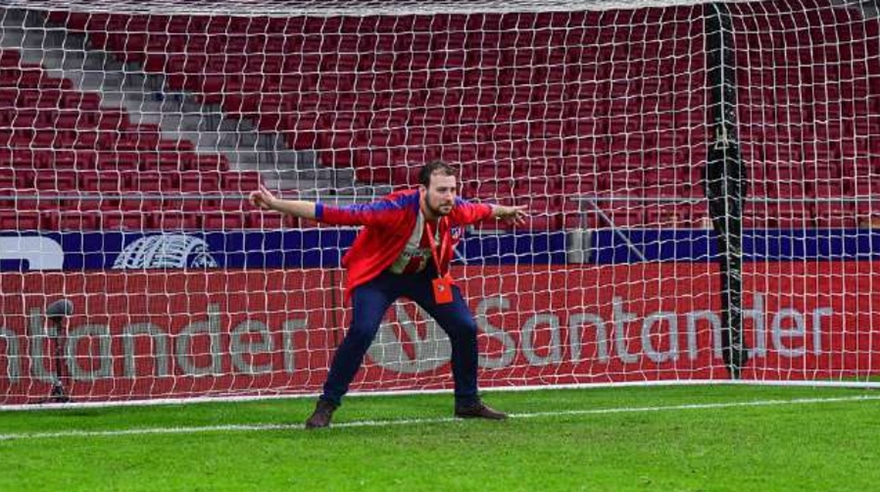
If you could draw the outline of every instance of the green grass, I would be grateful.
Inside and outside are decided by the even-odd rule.
[[[396,425],[353,425],[307,432],[298,427],[312,409],[313,401],[301,399],[140,407],[86,408],[31,412],[0,412],[0,435],[23,437],[0,440],[0,490],[439,490],[520,491],[549,490],[762,490],[874,490],[879,482],[880,400],[851,398],[879,398],[880,394],[864,390],[730,386],[687,386],[683,387],[634,387],[487,393],[485,401],[501,409],[523,415],[501,422],[445,420],[451,415],[451,395],[350,397],[336,415],[336,423],[414,420]],[[278,425],[286,427],[156,434],[97,435],[93,432],[180,427],[189,428],[232,425]],[[686,409],[680,406],[839,398],[847,400]],[[88,431],[94,434],[25,438],[23,434]],[[530,415],[542,412],[572,412],[564,415]],[[676,407],[659,411],[648,411],[650,407]]]

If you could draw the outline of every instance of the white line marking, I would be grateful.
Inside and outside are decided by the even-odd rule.
[[[880,395],[861,395],[859,396],[824,398],[809,398],[786,400],[760,400],[737,402],[692,404],[646,407],[624,407],[510,414],[510,419],[523,419],[553,417],[638,413],[690,410],[701,410],[730,408],[799,405],[867,401],[880,401]],[[88,431],[67,431],[32,433],[16,433],[0,434],[0,441],[48,439],[74,437],[108,437],[140,435],[188,434],[219,432],[294,430],[304,430],[302,424],[287,424],[219,425],[215,426],[150,428]],[[344,422],[333,424],[332,428],[385,427],[407,425],[417,425],[456,422],[461,420],[452,417],[441,418],[406,419],[394,420],[375,420]]]
[[[488,392],[510,392],[553,391],[575,389],[667,387],[698,386],[768,386],[773,387],[846,388],[858,390],[873,389],[880,389],[880,382],[854,381],[767,381],[745,380],[659,380],[657,381],[638,381],[595,383],[575,383],[569,384],[509,386],[483,388]],[[68,411],[86,408],[137,407],[207,403],[235,403],[272,400],[311,399],[319,397],[320,393],[280,393],[269,392],[252,395],[230,393],[182,398],[178,397],[126,400],[98,401],[75,401],[62,404],[58,403],[36,404],[32,403],[4,405],[0,403],[0,413],[8,411],[38,411],[53,410]],[[452,389],[437,389],[399,390],[351,391],[346,398],[370,398],[380,396],[395,396],[437,394],[453,395]]]

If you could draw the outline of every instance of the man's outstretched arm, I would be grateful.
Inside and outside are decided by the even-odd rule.
[[[277,198],[267,189],[261,185],[259,190],[252,191],[249,197],[249,201],[254,206],[266,210],[274,210],[289,215],[301,218],[314,220],[316,217],[316,206],[315,202],[296,200],[285,200]]]
[[[529,214],[526,206],[506,206],[494,204],[475,203],[463,198],[459,197],[456,200],[455,216],[454,219],[461,224],[473,224],[491,218],[496,218],[501,219],[506,223],[510,225],[520,225],[524,224]]]
[[[249,200],[254,206],[266,210],[273,210],[297,217],[332,225],[366,226],[375,225],[381,225],[396,220],[395,215],[402,208],[399,203],[387,200],[383,200],[364,204],[353,204],[339,207],[327,205],[320,202],[314,202],[298,200],[284,200],[276,198],[269,190],[262,186],[257,190],[250,193]]]
[[[525,220],[529,216],[527,206],[523,205],[519,206],[512,206],[492,205],[492,215],[496,218],[501,219],[509,225],[521,225],[525,224]]]

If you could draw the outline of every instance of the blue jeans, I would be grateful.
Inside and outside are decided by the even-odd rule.
[[[323,391],[321,399],[339,405],[361,365],[368,349],[375,337],[385,313],[394,301],[402,296],[412,299],[430,315],[446,333],[450,340],[452,351],[451,357],[456,405],[470,405],[478,402],[477,381],[478,359],[477,337],[477,325],[457,286],[453,287],[453,302],[439,305],[434,301],[432,279],[436,277],[436,271],[432,266],[417,274],[394,274],[386,271],[374,279],[357,287],[352,293],[352,322],[342,343],[337,347]]]

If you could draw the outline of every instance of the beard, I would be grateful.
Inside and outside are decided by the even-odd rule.
[[[436,216],[445,216],[450,214],[452,209],[452,205],[442,205],[436,208],[428,205],[429,210]]]
[[[431,197],[429,193],[426,197],[426,205],[430,212],[437,216],[445,216],[451,213],[453,203],[445,203],[435,206],[431,205]]]

